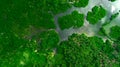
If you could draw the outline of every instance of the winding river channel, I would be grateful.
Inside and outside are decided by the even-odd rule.
[[[74,7],[74,6],[66,11],[66,12],[55,15],[54,17],[56,28],[57,26],[56,30],[59,34],[61,39],[61,41],[66,40],[69,38],[67,37],[73,34],[73,33],[77,33],[81,34],[84,33],[88,36],[97,36],[98,35],[97,31],[98,32],[103,23],[104,23],[109,20],[109,18],[112,14],[117,13],[120,9],[120,0],[114,1],[116,2],[111,2],[107,0],[89,0],[89,4],[84,8],[78,8]],[[73,11],[76,10],[80,13],[83,13],[85,16],[84,21],[84,25],[82,27],[74,29],[72,27],[68,29],[62,30],[60,28],[58,22],[58,18],[68,14],[71,14],[72,10]],[[96,5],[100,5],[106,9],[107,10],[107,14],[103,19],[102,17],[102,21],[101,19],[97,24],[93,25],[89,24],[89,23],[86,19],[86,18],[88,11],[92,11],[90,10]],[[110,23],[110,24],[105,26],[104,28],[105,28],[106,33],[109,33],[109,29],[113,26],[116,25],[120,25],[120,15],[115,19]]]

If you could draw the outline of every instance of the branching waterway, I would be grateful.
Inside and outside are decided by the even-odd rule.
[[[96,35],[97,37],[99,29],[101,28],[102,24],[109,20],[109,19],[112,14],[117,13],[120,9],[120,4],[119,6],[120,0],[114,1],[116,2],[111,2],[107,0],[90,0],[88,4],[85,8],[79,8],[73,7],[67,10],[66,12],[55,15],[54,17],[56,28],[57,26],[56,30],[59,34],[61,38],[61,42],[63,40],[67,40],[68,36],[72,35],[73,33],[77,33],[81,34],[84,33],[88,36],[92,36]],[[76,28],[73,29],[73,27],[69,28],[70,29],[61,30],[58,23],[58,18],[64,16],[68,14],[71,14],[73,10],[77,10],[79,13],[83,13],[85,15],[84,20],[84,25],[82,27],[78,28],[74,29]],[[89,23],[86,19],[86,18],[88,11],[92,11],[90,10],[95,6],[97,5],[100,5],[106,9],[107,10],[107,14],[103,19],[102,17],[102,21],[101,19],[97,24],[93,25],[89,24]],[[110,27],[114,26],[115,25],[120,25],[120,21],[119,23],[120,19],[119,20],[120,16],[117,17],[117,18],[112,21],[109,25],[105,26],[105,29],[108,34],[109,32]]]

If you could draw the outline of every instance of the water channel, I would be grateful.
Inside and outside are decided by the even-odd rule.
[[[89,0],[89,4],[84,8],[78,8],[74,7],[74,6],[66,11],[66,12],[55,15],[54,17],[56,28],[57,26],[56,30],[59,34],[60,35],[61,41],[66,40],[69,38],[67,37],[73,34],[73,33],[77,33],[82,34],[83,33],[87,35],[88,36],[97,36],[98,35],[97,31],[98,32],[103,23],[104,23],[108,20],[110,20],[108,18],[113,14],[118,12],[120,9],[120,0],[114,1],[116,2],[111,2],[107,0]],[[84,25],[82,27],[75,29],[72,28],[72,27],[68,29],[62,30],[60,28],[58,22],[58,18],[71,13],[73,11],[76,10],[80,13],[83,13],[85,16],[84,21]],[[92,11],[90,10],[95,6],[97,5],[100,5],[106,9],[107,11],[107,15],[103,18],[96,24],[94,25],[89,24],[89,23],[86,19],[86,18],[88,11]],[[106,31],[106,33],[109,33],[109,30],[112,26],[116,25],[120,25],[120,21],[119,17],[120,19],[120,15],[115,19],[108,25],[107,25],[104,27]]]

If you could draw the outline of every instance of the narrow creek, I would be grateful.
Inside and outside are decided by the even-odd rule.
[[[111,2],[107,0],[90,0],[88,4],[85,8],[79,8],[73,7],[67,10],[66,12],[55,15],[54,17],[56,28],[57,26],[56,30],[59,34],[61,39],[61,41],[66,40],[69,38],[67,37],[73,34],[73,33],[77,33],[81,34],[84,33],[88,36],[90,36],[99,35],[97,33],[102,25],[103,22],[104,24],[106,20],[107,21],[110,16],[114,13],[118,12],[120,9],[120,4],[119,6],[120,0],[114,1],[116,2]],[[58,23],[58,18],[64,16],[68,14],[71,14],[72,10],[73,11],[76,10],[80,13],[83,13],[85,16],[84,21],[84,25],[82,27],[75,29],[72,28],[72,27],[68,29],[61,30]],[[86,19],[86,18],[88,11],[92,11],[90,10],[96,5],[100,5],[106,9],[107,11],[107,15],[101,20],[96,24],[94,25],[89,24],[89,23]],[[120,21],[119,23],[120,19],[119,20],[120,16],[117,17],[117,18],[113,20],[110,24],[105,27],[105,29],[107,32],[108,34],[109,32],[110,27],[112,27],[114,25],[120,25]]]

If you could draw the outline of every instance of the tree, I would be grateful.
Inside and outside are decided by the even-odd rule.
[[[115,39],[119,39],[120,37],[119,32],[120,34],[120,27],[118,26],[113,26],[110,30],[110,34],[109,32],[110,37]]]
[[[67,15],[59,18],[58,21],[59,25],[62,30],[67,29],[71,27],[76,28],[78,28],[82,26],[84,22],[84,15],[77,12],[78,11],[74,11],[69,15]]]
[[[100,52],[102,48],[101,46],[103,46],[103,42],[100,38],[96,37],[92,37],[90,38],[84,35],[85,34],[80,35],[78,34],[74,34],[68,38],[68,41],[64,41],[60,44],[61,48],[62,51],[60,51],[61,55],[62,53],[65,59],[66,63],[68,63],[68,66],[81,67],[86,66],[90,66],[95,67],[100,65],[100,59],[99,52]]]
[[[106,10],[101,6],[95,6],[93,7],[91,12],[89,11],[88,10],[87,17],[86,19],[89,21],[90,24],[95,24],[104,17],[106,16]]]
[[[76,7],[86,7],[88,4],[89,0],[73,0],[75,1],[73,5]]]
[[[116,13],[112,15],[111,14],[110,21],[111,21],[118,17],[119,13],[118,11],[117,13]]]
[[[48,49],[52,49],[56,47],[58,45],[59,39],[58,33],[54,30],[50,30],[40,33],[40,37],[39,35],[40,39],[40,42],[41,40],[40,45],[41,49],[45,50]]]

